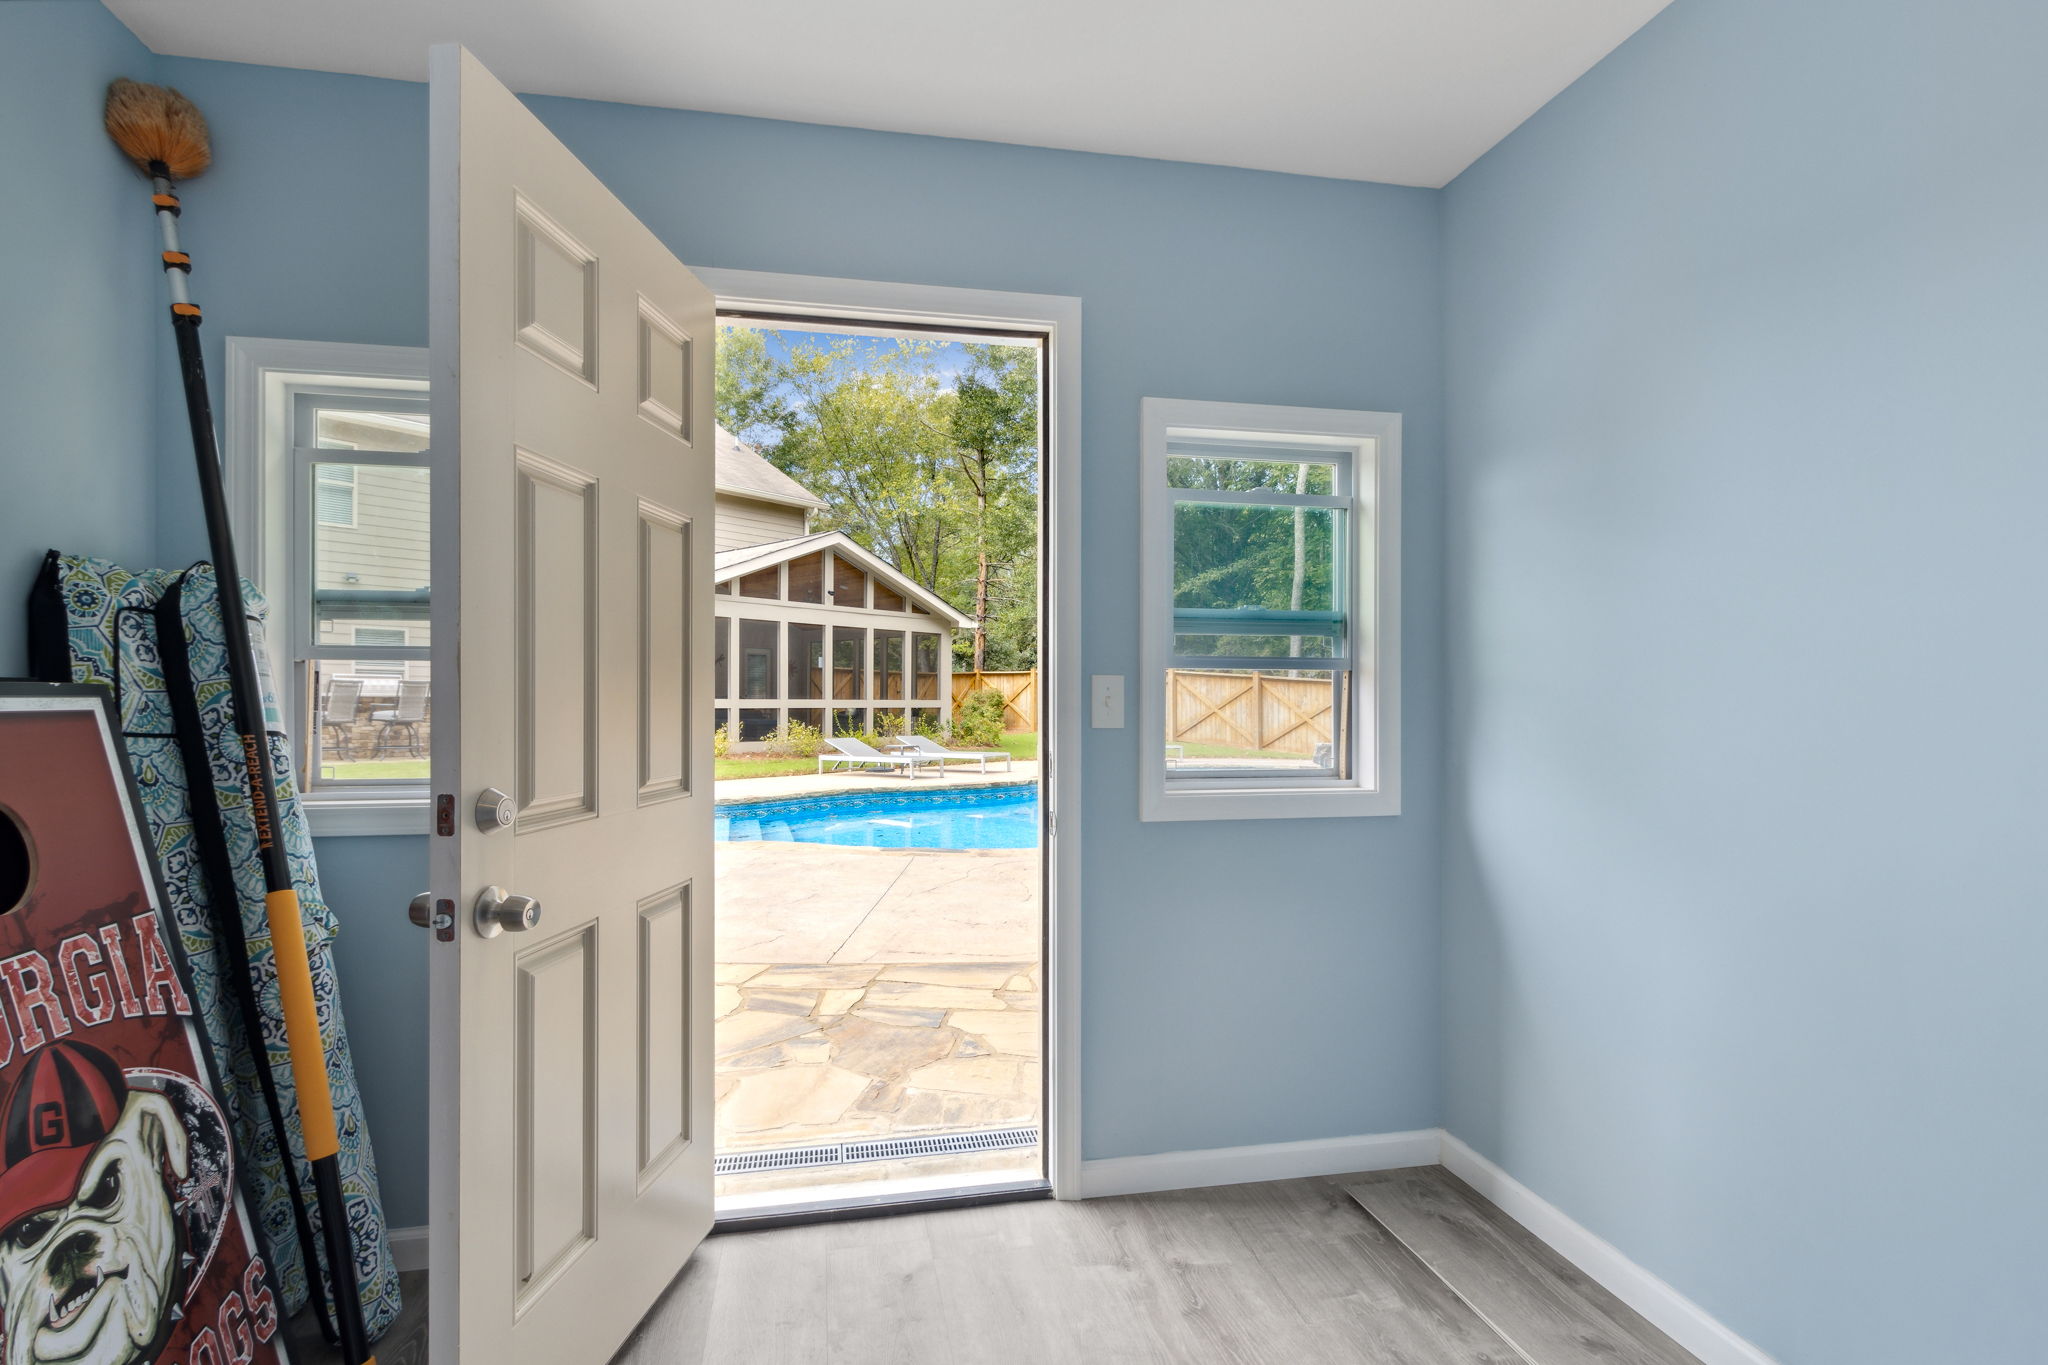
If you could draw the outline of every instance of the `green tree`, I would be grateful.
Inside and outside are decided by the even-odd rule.
[[[738,438],[764,452],[772,452],[786,434],[796,415],[788,399],[780,393],[781,369],[769,353],[763,334],[754,328],[721,326],[715,356],[715,404],[718,423]]]
[[[951,435],[955,463],[970,507],[975,560],[972,596],[971,668],[978,673],[988,667],[991,624],[1000,619],[1013,628],[1018,622],[1013,609],[1020,586],[1031,594],[1035,627],[1035,581],[1020,584],[1013,568],[1023,562],[1035,563],[1039,429],[1038,351],[1026,347],[968,344],[969,366],[958,376],[951,416]],[[1035,653],[1035,647],[1021,651],[1016,640],[1007,640],[1005,654]],[[1010,566],[1012,572],[998,572],[997,564]]]
[[[858,339],[797,343],[778,361],[755,329],[731,326],[721,331],[718,358],[718,420],[828,504],[812,516],[812,529],[842,531],[971,618],[972,628],[955,641],[957,663],[979,669],[1027,669],[1037,665],[1039,357],[1035,347],[967,345],[965,369],[950,377],[939,362],[949,349],[943,342],[906,338],[885,349]]]

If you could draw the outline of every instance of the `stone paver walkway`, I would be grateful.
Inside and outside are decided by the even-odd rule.
[[[718,1149],[721,1154],[869,1137],[1027,1125],[1039,1120],[1041,1093],[1038,851],[887,850],[763,842],[718,845],[717,1088]],[[720,1192],[760,1186],[750,1177],[726,1177]]]

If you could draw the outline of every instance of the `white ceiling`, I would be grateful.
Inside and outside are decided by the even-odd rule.
[[[107,0],[109,7],[155,52],[422,80],[429,43],[460,40],[517,91],[1141,156],[1434,187],[1443,185],[1668,4],[1665,0],[938,0],[160,0]]]

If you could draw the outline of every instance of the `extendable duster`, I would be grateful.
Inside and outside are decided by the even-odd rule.
[[[200,308],[189,299],[190,256],[179,246],[177,181],[196,177],[212,163],[206,120],[188,98],[169,88],[117,78],[108,88],[104,121],[112,140],[150,179],[163,244],[162,257],[213,563],[230,677],[234,721],[244,756],[265,884],[265,901],[307,1160],[313,1173],[340,1348],[348,1365],[373,1365],[354,1269],[355,1257],[339,1173],[339,1144],[300,906],[277,823],[277,787],[263,722],[263,705],[222,482],[219,452],[199,340]]]

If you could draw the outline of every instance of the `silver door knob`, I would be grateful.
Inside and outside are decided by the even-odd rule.
[[[433,897],[431,892],[421,892],[411,899],[408,909],[408,917],[415,926],[425,929],[435,927],[433,922],[434,918]]]
[[[492,938],[503,932],[523,932],[532,928],[539,922],[542,912],[541,904],[535,898],[510,894],[500,887],[488,886],[480,893],[474,908],[474,921],[477,932],[483,937]]]

